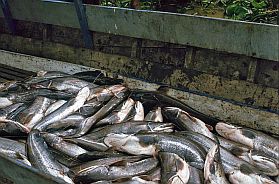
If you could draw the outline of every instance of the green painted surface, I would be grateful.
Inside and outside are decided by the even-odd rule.
[[[117,8],[86,5],[86,11],[90,30],[94,31],[147,39],[193,46],[221,51],[225,51],[231,53],[243,54],[249,56],[276,61],[279,61],[279,25],[274,25],[251,23],[236,21],[221,19],[178,14],[125,9]],[[62,3],[34,0],[8,0],[10,5],[12,14],[15,19],[31,21],[76,28],[79,28],[78,20],[72,3]]]

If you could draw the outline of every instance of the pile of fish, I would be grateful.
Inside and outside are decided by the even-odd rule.
[[[20,165],[37,169],[39,172],[57,179],[62,183],[93,183],[150,184],[162,183],[164,184],[209,183],[224,184],[228,183],[239,184],[267,184],[278,183],[279,165],[279,142],[276,138],[258,131],[225,123],[199,112],[176,99],[170,97],[159,91],[149,91],[130,89],[124,85],[122,80],[107,77],[99,71],[80,72],[73,75],[60,72],[41,72],[36,75],[23,81],[11,81],[0,84],[0,156],[13,160]]]

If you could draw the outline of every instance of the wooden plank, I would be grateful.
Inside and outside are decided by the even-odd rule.
[[[228,101],[219,99],[212,98],[189,92],[170,88],[167,93],[171,96],[181,100],[192,107],[204,113],[209,115],[220,119],[227,122],[241,125],[268,132],[274,133],[279,135],[279,115],[275,113],[269,112],[254,108],[243,105],[237,105]],[[6,64],[15,67],[22,69],[29,70],[35,72],[39,70],[53,70],[64,71],[68,73],[76,73],[74,72],[93,70],[93,68],[71,63],[63,62],[55,60],[32,56],[28,55],[5,51],[0,51],[0,63]],[[124,75],[117,75],[121,78],[127,83],[128,87],[141,89],[152,90],[156,90],[161,85],[141,80],[123,76]],[[17,63],[13,62],[5,62],[7,57],[11,61],[17,61]],[[106,57],[104,60],[112,61],[112,58]],[[108,75],[114,75],[113,73],[107,72]],[[96,55],[93,60],[97,61]],[[100,53],[96,53],[100,58]],[[81,60],[85,60],[82,57]],[[89,53],[84,53],[87,55]]]
[[[104,7],[100,6],[86,5],[86,11],[88,19],[89,29],[93,31],[109,33],[133,37],[160,41],[193,46],[203,48],[211,49],[233,53],[242,54],[253,57],[276,61],[279,61],[279,26],[266,24],[252,23],[222,19],[170,13],[126,9],[111,7]],[[24,20],[44,23],[76,28],[79,28],[79,23],[72,3],[62,2],[57,2],[34,0],[8,0],[11,7],[11,11],[14,18],[18,20]]]

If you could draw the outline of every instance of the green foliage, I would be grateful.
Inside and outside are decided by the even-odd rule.
[[[177,13],[185,13],[205,15],[207,16],[215,13],[210,13],[215,11],[216,8],[221,9],[224,18],[228,18],[230,19],[248,21],[268,23],[276,23],[276,18],[278,13],[278,9],[271,9],[270,0],[193,0],[189,1],[188,5],[184,7],[177,6]],[[131,0],[102,0],[100,5],[109,6],[120,7],[125,8],[129,8]],[[140,0],[140,9],[147,10],[156,10],[156,5],[160,4],[160,0]],[[194,11],[197,10],[197,12]]]
[[[230,1],[225,4],[226,8],[225,15],[229,18],[237,20],[253,21],[258,22],[263,22],[268,23],[276,20],[276,10],[273,11],[268,9],[269,8],[269,4],[267,0],[232,0],[234,1]]]

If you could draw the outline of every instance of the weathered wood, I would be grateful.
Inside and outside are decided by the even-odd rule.
[[[147,39],[192,46],[246,55],[275,61],[279,61],[279,37],[278,33],[279,29],[279,25],[273,25],[243,22],[221,19],[169,13],[157,12],[138,10],[125,9],[113,7],[106,7],[86,5],[86,12],[88,19],[89,29],[94,31]],[[76,28],[80,28],[73,4],[64,2],[52,2],[36,0],[8,0],[13,17],[18,20],[24,20],[44,23]]]
[[[269,112],[245,106],[241,106],[230,102],[213,98],[175,89],[169,88],[167,94],[180,100],[184,102],[194,108],[202,112],[211,116],[219,118],[224,121],[245,126],[272,133],[279,134],[279,115],[274,113]],[[4,51],[0,51],[0,63],[4,63],[8,65],[35,72],[39,70],[55,70],[64,71],[69,73],[73,73],[81,71],[93,70],[91,69],[93,68],[80,65],[54,60],[31,56],[27,55]],[[119,75],[119,77],[124,79],[124,80],[130,88],[134,88],[150,90],[156,90],[160,85],[154,83],[150,83],[142,80],[132,78]],[[109,72],[106,73],[109,75],[116,75]],[[13,62],[6,62],[7,59]],[[108,57],[104,58],[102,59],[108,59]],[[16,63],[12,61],[18,61]]]
[[[52,59],[59,60],[82,65],[105,70],[126,76],[138,78],[162,84],[169,85],[172,87],[207,95],[234,101],[235,102],[272,110],[278,112],[279,103],[278,90],[277,88],[265,87],[257,84],[235,79],[230,79],[197,71],[177,67],[160,63],[154,63],[138,59],[112,54],[103,53],[81,48],[77,48],[61,44],[36,40],[20,37],[13,37],[9,35],[0,34],[0,48],[5,48],[10,50]]]

